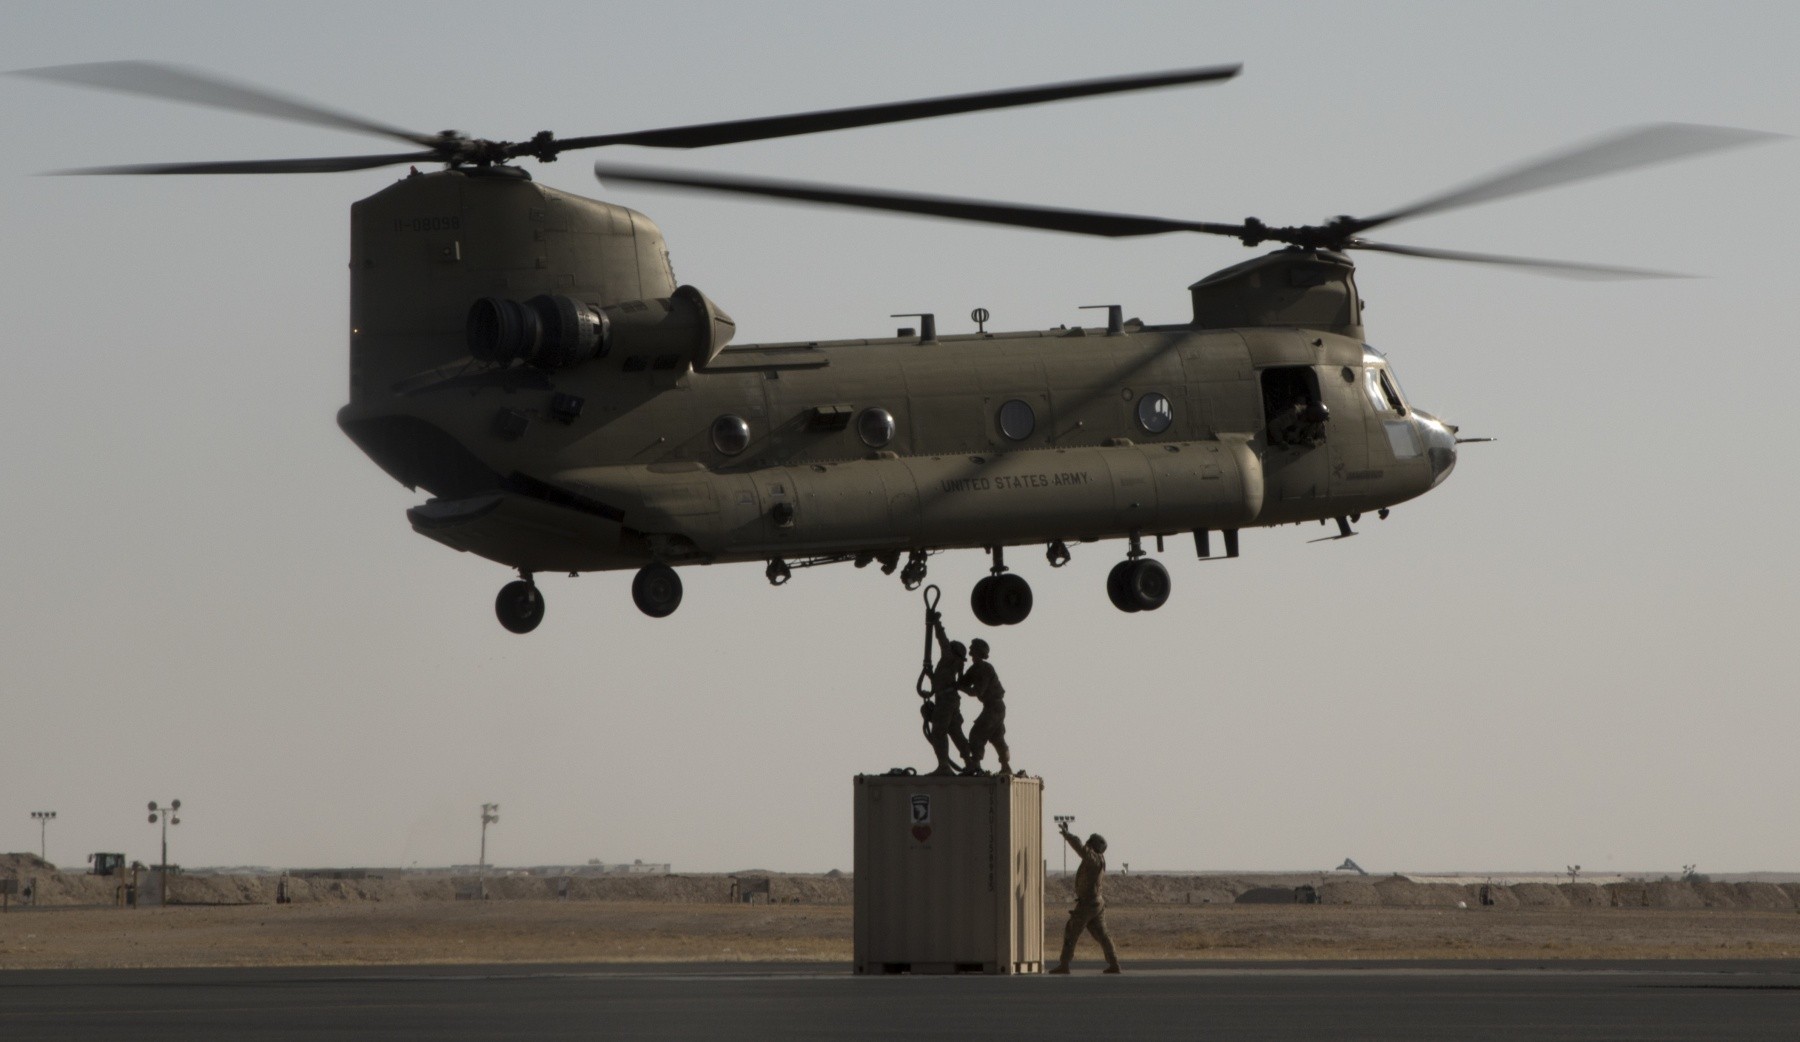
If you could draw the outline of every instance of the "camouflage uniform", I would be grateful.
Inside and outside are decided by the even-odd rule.
[[[960,643],[951,642],[940,622],[933,620],[941,657],[931,674],[932,705],[929,717],[931,743],[938,760],[937,774],[951,774],[957,770],[948,757],[949,746],[953,743],[959,756],[969,764],[969,746],[964,734],[958,685],[965,660]]]
[[[963,674],[958,686],[963,691],[977,698],[983,708],[968,733],[970,752],[969,761],[973,769],[979,770],[986,746],[991,743],[998,757],[1001,773],[1011,774],[1010,753],[1005,738],[1005,705],[1003,699],[1005,691],[999,680],[995,669],[978,649],[975,660]]]
[[[1107,930],[1104,917],[1105,902],[1101,896],[1101,879],[1105,869],[1105,841],[1093,835],[1088,843],[1084,843],[1065,830],[1060,834],[1082,860],[1075,879],[1076,902],[1066,927],[1059,965],[1052,972],[1066,973],[1078,939],[1084,928],[1100,945],[1108,965],[1108,973],[1120,971],[1116,952]]]

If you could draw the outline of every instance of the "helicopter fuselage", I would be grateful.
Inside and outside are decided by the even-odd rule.
[[[1425,493],[1454,466],[1454,440],[1445,426],[1405,403],[1385,360],[1363,342],[1351,265],[1338,255],[1286,249],[1197,282],[1194,323],[1166,326],[1114,321],[1107,327],[938,336],[928,327],[886,339],[723,346],[731,321],[694,290],[675,286],[659,231],[642,215],[512,178],[451,173],[415,176],[356,206],[352,267],[352,400],[339,416],[344,430],[395,478],[436,497],[409,514],[421,534],[531,574],[722,562],[884,557],[956,548],[1084,542],[1199,532],[1241,529],[1360,515]],[[467,322],[472,301],[522,300],[544,294],[579,303],[611,332],[587,357],[550,366],[472,357]]]

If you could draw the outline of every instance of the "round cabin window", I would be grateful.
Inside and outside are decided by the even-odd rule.
[[[1031,406],[1023,400],[1015,399],[1006,402],[1001,406],[998,415],[1000,429],[1004,436],[1015,441],[1023,440],[1031,436],[1035,428],[1035,415]]]
[[[886,409],[872,408],[863,411],[858,418],[857,425],[858,433],[862,441],[871,448],[878,449],[885,447],[892,439],[896,430],[894,418]]]
[[[727,455],[737,455],[746,449],[750,440],[750,429],[746,420],[736,415],[728,414],[716,419],[711,428],[711,439],[716,449],[721,453]]]
[[[1136,409],[1137,423],[1149,434],[1162,434],[1172,425],[1173,419],[1172,405],[1164,395],[1154,392],[1145,393],[1139,400]]]

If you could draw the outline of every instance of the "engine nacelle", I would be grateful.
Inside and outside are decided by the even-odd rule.
[[[729,342],[735,333],[735,321],[696,288],[682,284],[667,298],[623,302],[604,309],[612,331],[613,341],[619,353],[655,356],[677,355],[696,369],[703,369]]]
[[[523,303],[505,298],[487,297],[479,299],[472,305],[465,324],[470,354],[478,360],[505,364],[517,360],[546,369],[562,369],[608,354],[610,340],[607,315],[600,306],[578,302],[564,295],[541,295]]]
[[[676,354],[695,368],[702,369],[729,343],[735,333],[735,321],[698,290],[686,285],[677,287],[670,297],[627,301],[605,307],[577,301],[565,295],[541,295],[524,302],[495,297],[480,298],[471,306],[465,325],[470,354],[479,361],[502,364],[518,361],[544,369],[562,369],[613,353],[659,356]]]

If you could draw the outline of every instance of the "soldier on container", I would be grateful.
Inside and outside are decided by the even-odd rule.
[[[1076,902],[1067,924],[1059,964],[1047,972],[1054,974],[1067,974],[1076,943],[1084,928],[1100,945],[1107,962],[1105,973],[1116,974],[1121,972],[1114,947],[1106,928],[1100,882],[1105,869],[1104,853],[1107,848],[1105,838],[1093,833],[1084,844],[1071,834],[1066,822],[1059,824],[1062,837],[1078,855],[1081,863],[1075,880]]]
[[[958,686],[966,658],[966,649],[962,643],[949,640],[938,612],[932,610],[928,616],[940,648],[940,659],[931,672],[932,701],[928,718],[930,742],[937,757],[938,765],[931,775],[953,775],[960,772],[947,755],[952,741],[967,770],[970,761],[968,743],[964,733]]]
[[[1000,774],[1007,775],[1012,773],[1009,748],[1005,740],[1005,719],[1004,690],[994,668],[988,660],[990,648],[984,639],[976,638],[969,643],[969,652],[974,661],[963,674],[958,687],[981,702],[982,709],[968,733],[970,774],[984,774],[981,764],[986,745],[992,743],[999,761]]]

